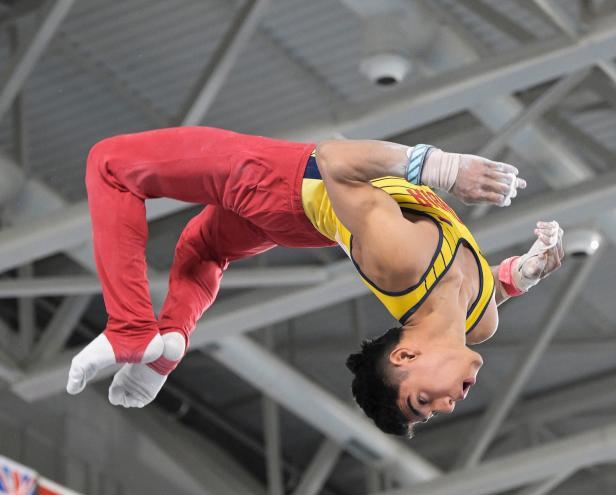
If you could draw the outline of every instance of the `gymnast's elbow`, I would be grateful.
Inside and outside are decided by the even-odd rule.
[[[346,157],[344,140],[325,140],[319,142],[316,147],[316,157],[317,165],[322,176],[337,182],[345,182],[353,180],[353,169]]]

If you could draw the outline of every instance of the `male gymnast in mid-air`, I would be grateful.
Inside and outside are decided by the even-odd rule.
[[[497,304],[526,291],[559,267],[563,258],[562,231],[556,222],[538,222],[535,231],[537,238],[529,252],[490,268],[468,228],[432,188],[448,191],[465,203],[489,203],[507,207],[524,183],[514,166],[471,155],[448,153],[426,145],[406,146],[382,141],[340,140],[313,144],[288,142],[205,127],[181,127],[117,136],[98,142],[89,153],[86,180],[91,217],[95,259],[109,318],[105,331],[73,358],[66,389],[72,394],[79,393],[98,370],[116,363],[126,363],[115,375],[108,395],[112,404],[139,408],[154,400],[169,374],[183,357],[198,319],[216,298],[223,273],[230,262],[258,254],[279,245],[291,247],[326,247],[338,244],[351,259],[361,279],[401,324],[374,340],[363,342],[361,351],[348,357],[347,366],[355,374],[352,387],[356,401],[379,428],[388,433],[403,435],[410,432],[414,423],[425,421],[435,414],[452,412],[457,401],[464,399],[482,364],[481,356],[467,347],[492,337],[498,325]],[[144,199],[162,197],[206,205],[185,227],[179,239],[170,273],[168,293],[157,320],[153,311],[146,274],[145,248],[148,235]]]

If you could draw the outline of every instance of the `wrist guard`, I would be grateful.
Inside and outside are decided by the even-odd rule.
[[[407,153],[408,160],[405,170],[406,181],[416,185],[421,185],[421,179],[424,166],[428,154],[433,147],[425,144],[418,144],[411,148],[408,148]]]
[[[519,296],[525,293],[525,291],[520,289],[515,282],[513,272],[520,256],[516,256],[504,260],[500,265],[498,271],[498,278],[506,293],[511,297]]]

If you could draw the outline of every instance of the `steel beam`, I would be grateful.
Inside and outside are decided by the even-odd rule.
[[[573,21],[568,16],[561,6],[549,0],[534,0],[534,2],[549,19],[561,30],[574,39],[578,38],[578,30]],[[602,60],[597,63],[597,66],[610,78],[613,83],[616,83],[616,64],[610,60]]]
[[[297,286],[310,285],[326,281],[332,275],[329,269],[319,265],[301,265],[295,266],[260,268],[232,268],[226,272],[221,285],[223,289],[231,289],[265,287]],[[23,279],[5,279],[0,281],[0,298],[63,296],[89,294],[101,294],[100,282],[96,276],[90,275],[74,275],[72,276],[54,276]],[[168,283],[168,274],[160,274],[149,277],[150,289],[156,291],[165,291]]]
[[[337,462],[342,451],[336,443],[328,439],[322,442],[312,460],[302,476],[292,495],[318,495],[321,491],[326,481]]]
[[[517,243],[530,239],[537,220],[556,220],[565,228],[574,227],[595,220],[605,212],[616,208],[616,173],[609,173],[585,182],[563,189],[542,194],[523,202],[519,202],[508,208],[492,212],[489,216],[469,223],[469,228],[484,252],[495,252]]]
[[[14,360],[4,349],[0,348],[0,380],[9,383],[13,383],[24,377],[23,371]]]
[[[531,122],[512,135],[508,143],[518,156],[522,157],[530,164],[536,166],[547,183],[556,188],[562,187],[592,177],[593,171],[569,149],[561,143],[555,143],[551,136],[547,135],[539,124]],[[486,127],[496,133],[505,127],[523,112],[524,106],[513,96],[500,95],[492,98],[486,98],[468,107],[468,111],[481,121]],[[471,66],[479,60],[478,55],[450,32],[446,31],[442,34],[431,55],[431,70],[437,73],[445,73],[463,62]],[[573,70],[566,74],[577,72]]]
[[[80,246],[89,237],[91,230],[87,204],[83,201],[44,216],[0,231],[0,272],[8,270],[29,262],[61,251]],[[148,220],[153,220],[184,209],[189,205],[178,201],[166,200],[155,200],[156,202],[148,211]]]
[[[526,43],[530,40],[536,39],[536,35],[531,31],[519,25],[500,12],[496,9],[487,4],[482,0],[463,0],[463,4],[468,9],[484,19],[485,21],[515,40],[522,43]]]
[[[604,463],[616,462],[616,424],[555,441],[539,447],[529,449],[488,462],[476,467],[455,471],[435,480],[413,486],[412,491],[403,489],[384,492],[379,495],[433,495],[457,495],[462,492],[476,495],[486,495],[508,490],[531,483],[539,482],[547,478],[556,476],[565,471],[575,470]]]
[[[80,47],[67,33],[59,31],[52,49],[58,52],[70,62],[82,70],[88,73],[120,99],[146,119],[148,123],[154,127],[167,127],[169,123],[168,119],[134,88],[130,86],[127,82],[122,80],[102,61],[93,59],[91,55],[84,52]]]
[[[0,349],[12,349],[15,344],[16,334],[12,330],[10,326],[2,319],[0,319]]]
[[[180,125],[197,125],[201,123],[246,44],[254,33],[262,16],[269,6],[271,0],[249,0],[230,29],[226,34],[219,49],[207,67],[202,77],[198,82],[195,90],[182,113],[180,120]]]
[[[434,478],[441,473],[438,469],[389,436],[385,435],[367,418],[304,377],[300,373],[273,354],[246,337],[235,336],[222,339],[210,348],[212,357],[233,371],[249,383],[268,394],[280,404],[323,433],[361,461],[380,467],[389,467],[401,482],[410,483]]]
[[[616,25],[611,18],[605,20],[592,31],[573,43],[563,46],[562,39],[551,40],[526,46],[509,54],[503,55],[437,76],[415,87],[410,96],[382,104],[376,109],[363,115],[333,124],[324,124],[294,131],[284,137],[302,140],[327,138],[339,133],[352,138],[371,138],[376,139],[390,137],[467,109],[487,100],[514,93],[587,67],[601,60],[616,56]]]
[[[584,79],[586,78],[591,69],[582,69],[582,70],[566,76],[556,83],[526,108],[520,111],[517,115],[504,125],[490,141],[477,152],[478,155],[494,159],[508,146],[521,131],[536,121],[552,108]],[[483,204],[476,206],[473,210],[472,217],[477,218],[483,215],[490,209],[490,205]],[[521,148],[522,143],[518,143],[517,149]],[[579,168],[575,162],[573,166]]]
[[[284,495],[282,464],[281,442],[280,427],[280,417],[278,405],[268,394],[264,393],[262,400],[262,404],[264,447],[266,458],[266,469],[267,487],[268,495]],[[265,331],[265,343],[268,349],[272,349],[275,344],[273,329],[269,326]]]
[[[525,488],[514,495],[547,495],[557,487],[565,481],[575,473],[575,470],[571,470],[567,471],[565,470],[546,480],[535,485]]]
[[[34,342],[36,331],[36,317],[34,301],[32,298],[22,298],[17,301],[18,325],[18,345],[17,349],[19,354],[20,361],[26,359],[32,348]],[[18,273],[19,276],[31,277],[33,272],[33,265],[26,265],[19,268]]]
[[[599,251],[584,261],[584,264],[571,277],[568,283],[563,284],[562,289],[556,295],[550,308],[546,313],[546,318],[539,330],[527,344],[525,351],[521,353],[513,372],[499,388],[500,392],[495,396],[479,422],[474,434],[465,446],[458,459],[458,465],[469,467],[477,465],[486,451],[499,430],[506,416],[522,393],[523,389],[539,361],[559,329],[572,304],[586,284],[589,277],[601,256]]]
[[[5,73],[0,78],[0,121],[11,106],[23,85],[47,47],[56,31],[68,13],[75,0],[55,0],[45,15],[42,21],[30,39],[24,43],[23,47],[16,55],[13,62],[7,66]]]
[[[281,456],[280,433],[279,415],[278,406],[273,400],[265,395],[262,400],[263,422],[263,428],[265,444],[268,495],[284,495]]]
[[[511,141],[517,133],[527,126],[541,117],[558,103],[571,91],[586,78],[591,69],[584,69],[565,76],[546,91],[515,117],[499,130],[497,134],[484,146],[479,150],[478,155],[490,158],[495,158]]]
[[[35,363],[39,361],[44,361],[62,350],[66,342],[72,333],[88,306],[92,298],[90,295],[80,295],[65,298],[56,311],[38,341],[27,360],[29,364]]]
[[[564,385],[554,391],[545,392],[531,399],[526,399],[516,407],[516,414],[505,421],[500,432],[501,435],[516,434],[524,424],[546,424],[566,418],[581,416],[594,410],[610,410],[616,403],[616,395],[606,394],[606,390],[614,390],[616,386],[616,371],[604,376],[585,380],[581,382]],[[459,442],[465,442],[464,432],[474,431],[481,415],[472,415],[464,418],[444,422],[424,431],[420,431],[414,440],[418,450],[429,456],[438,455],[439,451],[445,449],[449,450],[457,438]]]

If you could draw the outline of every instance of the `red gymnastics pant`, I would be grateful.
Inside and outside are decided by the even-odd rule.
[[[92,225],[95,258],[109,320],[104,332],[113,347],[117,362],[140,362],[145,349],[156,333],[181,332],[188,343],[189,336],[202,314],[213,302],[217,295],[222,274],[231,261],[258,254],[277,245],[293,247],[316,247],[333,246],[332,242],[317,232],[304,214],[301,199],[301,186],[304,170],[314,144],[292,143],[205,127],[180,127],[112,137],[97,143],[90,152],[87,165],[86,182]],[[178,241],[170,273],[169,290],[158,319],[154,315],[147,280],[145,250],[148,235],[144,199],[166,197],[207,206],[187,224]]]

